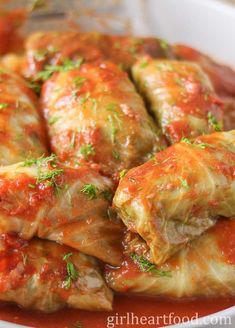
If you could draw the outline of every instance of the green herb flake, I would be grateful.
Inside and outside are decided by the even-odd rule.
[[[95,185],[91,184],[86,184],[82,187],[81,192],[87,195],[90,200],[98,198],[97,197],[98,189]]]
[[[144,58],[145,59],[142,59],[139,65],[140,68],[144,68],[147,67],[148,63],[148,60]]]
[[[113,149],[112,154],[114,158],[114,159],[119,160],[120,160],[120,153],[118,151],[114,150]]]
[[[106,108],[106,110],[117,113],[116,111],[117,107],[117,104],[115,103],[109,103]]]
[[[59,121],[61,118],[62,117],[57,116],[53,116],[49,118],[48,123],[50,125],[52,125]]]
[[[36,185],[31,183],[30,184],[29,182],[28,187],[34,189],[36,188]]]
[[[20,166],[25,167],[30,167],[34,165],[38,166],[37,167],[37,175],[36,184],[41,184],[39,183],[45,182],[47,186],[50,186],[54,188],[57,193],[60,191],[61,187],[57,184],[56,179],[59,175],[61,175],[64,171],[63,169],[57,168],[57,159],[56,155],[53,154],[47,157],[41,156],[40,158],[34,159],[36,158],[28,159],[21,164],[20,165]],[[42,167],[49,164],[50,162],[50,165],[53,169],[46,171],[42,171]]]
[[[89,143],[87,144],[85,144],[80,147],[79,151],[82,156],[86,159],[90,156],[95,155],[95,151],[93,145]]]
[[[41,80],[45,81],[49,79],[52,75],[53,73],[58,72],[66,72],[76,68],[79,68],[83,62],[83,58],[80,58],[75,61],[74,61],[70,59],[65,59],[62,63],[61,65],[46,65],[44,70],[40,72],[37,74],[35,79],[37,80]]]
[[[192,144],[199,148],[204,149],[210,147],[211,147],[211,145],[207,143],[196,143]]]
[[[179,177],[180,183],[181,181],[181,186],[188,189],[189,187],[187,180],[182,178],[183,177]]]
[[[174,80],[177,85],[183,88],[185,87],[183,79],[179,77],[175,77]]]
[[[0,103],[0,110],[7,108],[9,105],[6,103]]]
[[[90,99],[92,103],[92,110],[96,112],[98,104],[97,99],[93,98]]]
[[[90,97],[90,92],[88,92],[90,91],[86,92],[85,96],[81,97],[80,99],[80,103],[83,105]]]
[[[189,139],[185,137],[183,137],[180,142],[185,142],[183,143],[190,144],[191,146],[192,142],[190,139]]]
[[[78,76],[73,78],[73,83],[77,88],[81,88],[86,80],[87,80],[86,78],[81,76]]]
[[[210,112],[208,112],[208,121],[211,126],[212,126],[214,130],[218,132],[222,130],[222,126],[221,125],[217,120],[215,116]]]
[[[169,49],[169,45],[165,40],[161,39],[160,42],[160,47],[165,51],[167,51]]]
[[[77,270],[75,266],[71,260],[71,255],[72,257],[73,253],[69,253],[65,255],[64,255],[63,259],[66,263],[67,273],[66,279],[63,282],[63,288],[68,289],[71,287],[72,282],[76,281],[79,275]]]
[[[119,174],[120,179],[121,179],[126,175],[127,171],[125,168],[124,170],[122,170]]]
[[[142,272],[150,272],[150,273],[165,277],[171,277],[171,275],[170,271],[164,271],[157,269],[156,265],[151,263],[146,259],[142,256],[140,256],[134,253],[133,252],[130,256],[135,263],[138,264],[139,267]]]
[[[39,95],[41,91],[41,86],[38,82],[34,81],[28,81],[27,83],[28,87],[34,91],[37,95]]]
[[[33,55],[34,57],[37,61],[41,61],[45,59],[48,53],[47,49],[40,49],[36,51],[35,51]]]
[[[109,115],[108,118],[109,121],[111,126],[111,131],[110,136],[111,134],[111,140],[113,144],[116,142],[116,136],[118,132],[118,130],[116,126],[115,125],[114,119],[113,119],[112,115]]]
[[[206,147],[211,147],[211,145],[207,143],[199,143],[193,142],[189,139],[184,137],[185,138],[180,139],[182,140],[180,141],[190,145],[203,149],[208,148]]]

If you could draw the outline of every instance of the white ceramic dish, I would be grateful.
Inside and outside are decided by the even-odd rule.
[[[184,43],[192,46],[208,54],[214,58],[228,65],[235,67],[235,6],[219,0],[126,0],[124,4],[125,10],[127,14],[132,20],[135,35],[152,35],[161,37],[173,43]],[[219,321],[222,317],[227,317],[231,318],[231,323],[227,327],[235,327],[235,306],[200,319],[198,321],[169,327],[182,328],[211,327],[225,327]],[[14,324],[0,320],[0,328],[21,328],[25,326]],[[217,319],[218,324],[215,323]]]

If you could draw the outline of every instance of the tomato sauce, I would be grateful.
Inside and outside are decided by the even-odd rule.
[[[83,328],[106,328],[108,321],[114,323],[114,327],[119,327],[123,328],[130,327],[143,327],[143,325],[136,323],[132,317],[136,315],[139,319],[141,316],[154,317],[158,316],[155,325],[150,325],[153,327],[159,327],[166,326],[170,319],[167,316],[171,314],[175,317],[176,323],[179,323],[178,319],[187,316],[190,318],[202,317],[235,305],[235,298],[218,298],[208,299],[186,300],[179,301],[156,298],[146,297],[131,296],[115,295],[113,312],[92,312],[70,309],[66,309],[50,314],[23,310],[16,306],[10,305],[2,305],[0,308],[0,319],[30,326],[36,328],[77,328],[76,324],[80,323]],[[127,320],[123,319],[123,325],[120,324],[120,316],[129,316],[129,325],[127,324]],[[136,325],[130,325],[131,321]],[[162,317],[165,313],[165,319]]]

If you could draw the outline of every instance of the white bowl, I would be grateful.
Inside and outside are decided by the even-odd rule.
[[[216,0],[127,0],[126,5],[130,16],[133,17],[134,30],[136,35],[153,35],[162,37],[171,43],[185,43],[202,51],[219,61],[234,67],[235,69],[235,1],[233,5],[228,2]]]
[[[216,59],[235,68],[235,6],[216,0],[126,0],[124,6],[126,13],[132,20],[135,35],[152,35],[161,37],[173,43],[184,43],[192,46],[202,51]],[[235,306],[221,311],[193,322],[169,327],[186,328],[205,327],[223,327],[212,323],[224,316],[230,317],[232,321],[230,327],[235,327]],[[0,328],[21,328],[25,326],[10,323],[0,320]]]

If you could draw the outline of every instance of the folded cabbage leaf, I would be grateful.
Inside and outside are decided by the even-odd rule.
[[[214,224],[219,216],[230,217],[235,216],[235,130],[228,132],[220,132],[199,137],[192,141],[185,138],[179,143],[175,144],[159,153],[152,159],[141,166],[132,169],[121,179],[114,198],[114,205],[119,215],[129,230],[137,234],[146,242],[149,252],[143,248],[148,260],[156,264],[160,264],[164,262],[177,251],[183,247],[191,240],[199,236]]]
[[[193,138],[200,135],[222,130],[222,102],[215,94],[211,83],[208,77],[196,63],[171,60],[156,60],[149,58],[142,58],[132,68],[133,77],[138,88],[149,104],[150,109],[170,144],[179,142],[182,137]]]
[[[108,285],[114,290],[120,292],[136,293],[156,296],[160,295],[162,296],[179,298],[186,297],[211,296],[235,296],[235,219],[221,219],[216,225],[204,234],[181,250],[165,263],[157,267],[149,262],[141,256],[133,254],[125,259],[122,266],[118,268],[114,268],[107,265],[105,275]]]
[[[105,262],[116,264],[121,262],[121,248],[122,226],[120,221],[113,217],[109,207],[113,192],[113,185],[109,179],[101,176],[95,169],[85,166],[74,169],[58,164],[55,155],[35,159],[29,159],[23,162],[0,168],[0,233],[16,232],[23,238],[28,240],[35,236],[55,241],[68,245],[85,253],[97,257]]]
[[[147,113],[143,101],[136,91],[127,74],[114,64],[106,62],[101,64],[84,64],[79,68],[68,70],[54,74],[43,86],[41,97],[41,105],[48,127],[51,145],[53,152],[58,155],[59,159],[76,166],[78,162],[87,161],[97,163],[105,175],[119,177],[119,171],[130,168],[143,163],[152,153],[160,149],[164,144],[152,119]]]
[[[97,261],[93,258],[85,255],[68,247],[52,242],[35,239],[28,242],[13,234],[2,234],[0,237],[0,300],[6,302],[13,302],[25,308],[35,309],[45,312],[52,312],[64,307],[69,307],[88,310],[112,310],[112,293],[106,285],[101,275]]]
[[[46,135],[42,119],[38,111],[38,102],[35,95],[24,80],[19,76],[0,67],[0,165],[7,165],[19,162],[30,156],[33,157],[38,157],[44,154],[47,154],[47,148]]]
[[[174,54],[178,59],[192,61],[197,62],[208,75],[212,82],[215,89],[216,93],[223,97],[226,96],[235,97],[235,71],[230,67],[221,64],[215,61],[208,56],[186,45],[181,44],[177,44],[173,46],[173,50]]]

